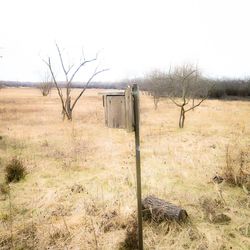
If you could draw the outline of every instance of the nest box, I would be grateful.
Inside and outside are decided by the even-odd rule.
[[[105,115],[105,125],[110,128],[118,128],[125,129],[129,132],[135,131],[134,130],[134,100],[131,87],[129,87],[124,91],[114,91],[101,93],[103,100],[103,104]]]

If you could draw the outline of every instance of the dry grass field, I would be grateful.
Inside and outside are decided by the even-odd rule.
[[[9,195],[1,191],[0,196],[0,249],[119,249],[133,220],[133,214],[136,209],[134,139],[133,134],[120,129],[110,129],[104,126],[104,115],[100,90],[87,90],[85,94],[76,107],[72,122],[62,121],[60,103],[55,90],[48,97],[43,97],[38,89],[18,88],[8,88],[0,90],[0,183],[4,183],[4,168],[13,157],[21,158],[28,172],[24,179],[19,182],[11,183]],[[250,197],[242,188],[223,183],[218,187],[210,179],[217,173],[223,175],[225,167],[230,164],[236,169],[242,167],[250,172],[250,101],[230,101],[208,100],[195,110],[188,113],[184,130],[178,128],[178,108],[168,100],[164,100],[159,103],[159,108],[155,111],[151,97],[141,94],[141,140],[142,184],[143,197],[151,194],[185,208],[189,216],[189,222],[182,225],[172,222],[157,224],[153,222],[144,222],[144,249],[221,249],[250,249]],[[229,222],[216,221],[212,216],[222,213],[232,218]]]

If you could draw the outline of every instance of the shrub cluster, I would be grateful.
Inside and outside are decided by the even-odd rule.
[[[24,166],[22,161],[16,158],[13,158],[8,164],[5,169],[5,177],[6,183],[14,182],[18,182],[19,181],[23,178],[24,178],[26,174],[26,170],[25,166]]]
[[[249,151],[245,148],[234,145],[230,147],[229,144],[226,149],[226,159],[225,164],[222,170],[223,170],[223,176],[228,184],[235,186],[243,187],[244,185],[248,190],[248,187],[250,183],[250,156]]]
[[[250,96],[250,80],[213,80],[215,87],[211,90],[210,95],[211,98],[225,98],[229,96],[246,97]]]

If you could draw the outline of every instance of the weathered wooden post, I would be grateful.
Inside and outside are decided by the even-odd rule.
[[[138,244],[139,250],[143,250],[143,238],[142,215],[142,210],[141,187],[141,174],[140,151],[140,133],[139,102],[139,89],[137,84],[135,84],[131,87],[130,85],[124,92],[117,91],[102,93],[103,97],[103,104],[105,111],[105,122],[106,126],[113,128],[125,128],[129,133],[134,131],[135,137],[136,165],[137,194],[138,234]]]
[[[134,99],[134,123],[135,139],[136,159],[136,169],[137,189],[137,202],[138,222],[138,236],[139,250],[143,250],[143,234],[142,217],[142,213],[141,192],[141,172],[140,151],[140,127],[139,122],[140,124],[139,109],[139,89],[137,84],[134,84],[132,90],[133,95]]]

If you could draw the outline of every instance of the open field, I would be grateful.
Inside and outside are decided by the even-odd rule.
[[[101,90],[88,90],[76,107],[72,122],[62,122],[60,103],[55,90],[47,97],[42,97],[38,89],[14,88],[8,88],[0,90],[0,183],[4,183],[4,168],[11,158],[16,156],[22,159],[29,173],[21,182],[10,184],[10,196],[0,193],[0,249],[119,249],[120,243],[124,241],[127,227],[136,208],[134,142],[133,134],[122,130],[105,128],[104,123],[104,115],[101,96],[96,95]],[[154,110],[152,98],[141,94],[141,144],[143,197],[152,194],[186,208],[191,221],[185,225],[173,223],[163,223],[159,225],[144,221],[144,241],[145,249],[221,249],[250,249],[250,196],[245,193],[241,187],[234,187],[224,183],[219,190],[210,179],[217,173],[221,174],[226,164],[226,149],[232,155],[244,152],[244,165],[250,169],[250,101],[228,101],[208,100],[195,110],[188,112],[184,129],[178,129],[178,119],[179,115],[177,107],[168,100],[160,101],[158,110]],[[232,219],[229,223],[213,223],[209,218],[211,209],[227,215]],[[233,163],[236,167],[240,164],[235,157]]]

